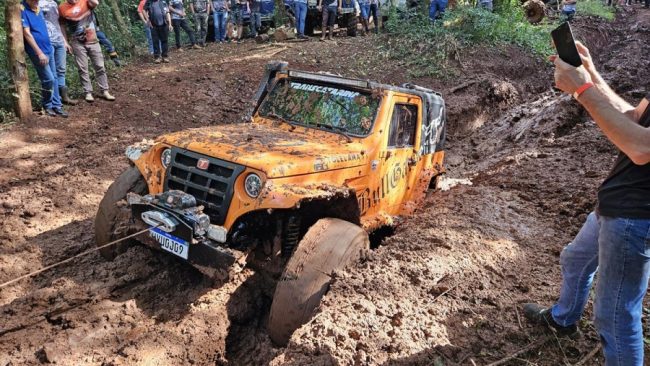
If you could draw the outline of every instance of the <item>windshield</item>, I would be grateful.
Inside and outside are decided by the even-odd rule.
[[[281,79],[265,99],[259,110],[259,114],[264,117],[275,118],[280,118],[288,122],[312,127],[342,131],[349,135],[365,136],[369,134],[376,115],[380,100],[378,95],[333,87]]]

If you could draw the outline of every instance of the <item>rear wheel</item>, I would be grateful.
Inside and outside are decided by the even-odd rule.
[[[130,167],[121,174],[109,187],[99,205],[98,211],[95,220],[95,234],[96,244],[98,247],[131,234],[130,230],[131,212],[126,201],[126,195],[130,192],[136,193],[141,195],[146,193],[148,189],[144,179],[136,167]],[[99,250],[100,254],[106,259],[111,260],[127,249],[130,241],[128,240]]]
[[[271,307],[268,328],[269,334],[273,342],[279,345],[286,345],[294,330],[309,321],[329,286],[331,279],[331,273],[335,270],[341,269],[362,257],[369,248],[369,239],[367,233],[358,226],[343,220],[331,218],[325,218],[320,220],[310,228],[295,250],[288,262],[277,285]]]

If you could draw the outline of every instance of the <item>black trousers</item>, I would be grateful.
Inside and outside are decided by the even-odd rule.
[[[176,47],[179,48],[181,47],[180,37],[180,33],[181,27],[185,31],[189,38],[192,46],[196,44],[195,39],[194,33],[188,23],[186,19],[172,19],[172,23],[174,31],[175,37]]]
[[[164,58],[168,58],[168,42],[169,30],[167,25],[158,26],[154,25],[151,30],[154,52],[154,56],[158,57],[162,56]]]

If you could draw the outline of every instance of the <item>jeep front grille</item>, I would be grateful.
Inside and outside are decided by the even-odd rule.
[[[167,170],[165,179],[164,190],[181,190],[195,197],[198,205],[204,205],[204,212],[209,215],[212,223],[221,226],[225,221],[234,191],[234,182],[238,175],[244,170],[244,166],[178,148],[172,148],[171,162]],[[196,166],[200,159],[206,159],[210,162],[206,170],[201,170]]]

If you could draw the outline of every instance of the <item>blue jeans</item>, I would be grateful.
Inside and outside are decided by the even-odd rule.
[[[294,1],[294,11],[296,22],[296,27],[298,35],[304,35],[305,30],[305,26],[307,11],[307,3],[303,2]]]
[[[360,9],[360,14],[363,19],[369,19],[370,9],[370,4],[368,3],[364,4],[361,4],[359,5]]]
[[[565,247],[560,256],[563,279],[559,301],[551,308],[554,321],[563,326],[574,324],[579,320],[586,304],[596,271],[599,271],[594,302],[594,321],[602,342],[607,366],[643,366],[644,349],[641,318],[642,312],[642,302],[647,289],[650,272],[650,219],[633,219],[605,217],[591,213],[573,241]]]
[[[252,38],[257,36],[258,29],[261,27],[261,13],[259,12],[252,12],[250,16],[250,24]]]
[[[434,20],[443,16],[448,3],[448,1],[446,0],[432,0],[430,4],[429,13],[429,17],[431,21],[435,21]]]
[[[148,48],[149,54],[153,55],[154,53],[153,42],[151,33],[151,29],[147,24],[143,24],[143,26],[145,34],[146,39],[148,43]]]
[[[213,13],[214,27],[215,41],[219,41],[223,42],[225,39],[226,31],[227,11],[215,11]]]
[[[100,30],[96,31],[97,38],[99,42],[106,50],[109,54],[115,53],[116,51],[112,43],[108,38],[105,33]]]
[[[45,65],[40,65],[38,57],[29,52],[29,56],[35,68],[41,84],[42,107],[46,109],[59,108],[63,106],[59,94],[57,76],[55,57],[54,51],[53,51],[46,55],[50,61]]]
[[[67,64],[65,44],[63,43],[54,43],[53,41],[52,45],[54,49],[54,58],[58,87],[66,87],[66,66]]]

